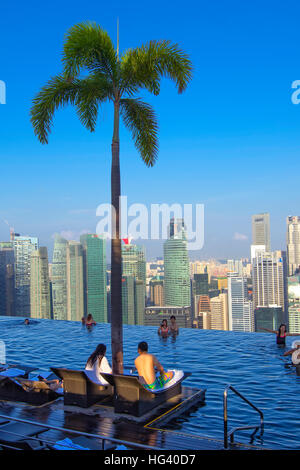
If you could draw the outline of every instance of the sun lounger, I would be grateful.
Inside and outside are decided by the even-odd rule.
[[[16,401],[21,402],[25,402],[34,405],[41,405],[48,402],[55,400],[59,397],[59,393],[51,389],[45,382],[39,381],[35,381],[18,377],[17,378],[5,377],[0,377],[0,400]]]
[[[47,430],[47,428],[36,425],[27,424],[23,423],[10,423],[0,427],[0,445],[3,450],[10,448],[20,449],[25,450],[36,450],[44,448],[42,441],[37,441],[29,438],[32,437],[39,438],[39,435]]]
[[[146,389],[142,384],[138,376],[130,374],[117,375],[102,373],[100,374],[115,388],[114,405],[115,413],[127,413],[139,417],[181,393],[181,384],[183,380],[191,374],[187,372],[184,372],[176,383],[172,386],[168,388],[153,392]]]
[[[108,404],[110,400],[112,403],[113,391],[112,386],[108,384],[102,385],[91,380],[91,379],[85,371],[65,369],[66,368],[50,368],[57,376],[63,380],[64,390],[63,396],[64,396],[64,405],[73,405],[83,407],[88,407],[93,405],[93,404],[105,401]]]

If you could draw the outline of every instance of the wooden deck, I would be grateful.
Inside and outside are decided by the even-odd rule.
[[[117,439],[131,443],[133,449],[135,444],[140,444],[163,450],[223,450],[223,440],[214,439],[163,429],[163,425],[167,422],[201,401],[199,396],[194,389],[185,388],[185,396],[171,404],[168,409],[161,409],[149,420],[139,422],[129,419],[125,416],[113,415],[111,411],[102,406],[96,406],[87,410],[76,407],[64,407],[62,398],[48,404],[39,407],[18,403],[0,401],[0,415],[31,421],[41,424],[101,436]],[[59,440],[68,437],[73,438],[66,431],[50,430],[42,434],[44,439],[54,443]],[[234,449],[255,449],[255,447],[235,444]],[[101,449],[101,440],[94,439],[94,444]]]

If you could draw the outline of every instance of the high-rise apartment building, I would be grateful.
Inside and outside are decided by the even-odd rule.
[[[14,316],[15,310],[15,290],[14,267],[14,251],[12,242],[0,242],[0,315]]]
[[[259,214],[252,215],[252,245],[264,245],[267,252],[271,250],[270,235],[270,218],[269,213],[263,213]]]
[[[296,272],[297,269],[300,269],[300,216],[287,216],[287,251],[288,273],[289,276],[293,276]]]
[[[106,240],[95,234],[85,234],[80,237],[80,241],[83,247],[84,261],[84,285],[85,307],[85,315],[92,314],[96,322],[105,323],[107,322],[107,299],[106,276]]]
[[[51,310],[50,287],[49,277],[48,256],[48,252],[46,247],[40,247],[39,249],[31,253],[30,284],[30,296],[31,308],[30,315],[32,318],[49,319],[51,318]]]
[[[73,241],[69,241],[66,248],[66,267],[67,289],[67,320],[80,321],[84,314],[84,279],[83,275],[84,271],[83,258],[83,247],[79,242]]]
[[[247,279],[242,276],[240,276],[236,273],[228,273],[228,303],[229,329],[230,331],[249,332],[254,332],[254,319],[252,303],[249,299],[248,294]]]
[[[183,230],[172,229],[172,224],[171,222],[170,233],[171,235],[174,231],[174,235],[164,242],[164,301],[166,306],[180,306],[182,307],[191,305],[191,296],[188,252],[187,247],[187,242]],[[179,227],[183,227],[184,225],[180,218]],[[173,222],[173,226],[175,227],[175,222]]]
[[[34,237],[22,236],[18,234],[12,233],[10,238],[14,248],[14,257],[15,263],[14,267],[15,281],[15,314],[18,316],[30,316],[30,312],[31,308],[30,303],[30,282],[31,256],[32,252],[38,250],[38,238]]]

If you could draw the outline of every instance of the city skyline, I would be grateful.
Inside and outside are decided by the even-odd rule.
[[[290,15],[289,8],[273,4],[271,9],[260,5],[258,17],[254,3],[243,7],[235,1],[233,22],[225,5],[218,1],[218,7],[191,2],[195,15],[160,6],[162,16],[143,19],[132,1],[132,9],[118,1],[100,16],[96,3],[92,2],[82,15],[81,3],[74,1],[68,14],[51,21],[55,7],[49,14],[50,21],[45,24],[39,11],[30,6],[20,5],[17,11],[8,4],[4,6],[0,21],[2,36],[9,34],[8,26],[12,21],[16,26],[16,34],[1,54],[2,66],[0,79],[6,83],[6,105],[0,105],[0,131],[3,174],[7,174],[0,189],[0,199],[7,201],[0,211],[0,239],[7,239],[7,224],[24,234],[39,233],[41,244],[50,250],[54,232],[72,234],[71,238],[78,241],[83,231],[94,232],[97,224],[96,209],[99,204],[109,200],[109,173],[110,159],[107,148],[111,127],[109,111],[105,107],[95,134],[90,134],[81,127],[73,110],[63,110],[55,117],[55,130],[51,133],[49,145],[43,148],[34,137],[28,114],[32,99],[39,88],[59,67],[63,35],[68,28],[79,21],[96,20],[116,39],[116,18],[120,17],[120,50],[158,38],[169,38],[178,43],[190,54],[194,67],[193,81],[183,100],[177,96],[173,87],[164,90],[159,97],[150,99],[159,117],[160,154],[157,163],[151,171],[143,167],[127,133],[122,129],[122,153],[121,164],[127,172],[121,187],[130,202],[149,204],[161,201],[168,203],[203,203],[205,207],[205,245],[199,256],[225,258],[245,256],[251,235],[250,216],[260,211],[271,213],[272,243],[278,249],[285,247],[285,232],[279,230],[288,214],[298,214],[297,186],[288,183],[298,167],[298,140],[300,125],[300,107],[292,103],[292,84],[300,72],[297,61],[297,5],[293,5],[294,15]],[[20,58],[23,74],[16,73],[12,51],[21,38],[31,61]],[[149,255],[158,256],[162,243],[146,242]],[[33,28],[40,37],[39,43],[33,42],[29,30]],[[274,191],[274,179],[281,181],[281,191]],[[28,26],[28,35],[21,34],[24,20]],[[254,37],[249,31],[250,23],[256,32]],[[43,60],[45,46],[47,50],[47,61]],[[279,69],[278,62],[286,64]]]

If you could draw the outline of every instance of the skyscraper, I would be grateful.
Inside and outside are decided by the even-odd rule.
[[[42,247],[37,250],[32,252],[31,257],[31,266],[30,289],[30,297],[31,307],[30,316],[34,318],[51,319],[50,289],[48,259],[48,252],[46,247]]]
[[[15,298],[14,291],[15,293],[14,264],[14,251],[12,242],[0,242],[0,315],[5,315],[10,316],[14,315],[15,308]]]
[[[137,279],[143,281],[146,286],[146,270],[145,247],[132,244],[124,244],[122,247],[122,271],[123,275],[133,275]]]
[[[52,293],[53,315],[54,320],[67,320],[67,278],[66,255],[68,241],[59,235],[56,235],[54,241],[53,260],[51,270]]]
[[[124,304],[126,312],[128,324],[144,324],[144,315],[146,291],[146,268],[145,249],[144,247],[131,244],[126,244],[122,246],[122,267],[123,279],[125,279],[125,283],[122,283],[122,289],[125,289],[128,297],[128,302]]]
[[[169,238],[181,238],[183,235],[185,238],[185,229],[184,220],[182,219],[171,218],[169,228]]]
[[[300,266],[300,216],[287,216],[287,249],[288,275],[292,277]]]
[[[252,215],[252,245],[264,245],[266,250],[266,251],[270,251],[271,247],[270,240],[270,218],[269,213],[262,213],[260,214]]]
[[[157,276],[153,278],[152,278],[149,283],[150,295],[150,304],[154,306],[160,306],[164,305],[163,284],[163,279],[161,276]]]
[[[254,308],[275,306],[282,307],[282,310],[285,311],[285,297],[284,266],[284,260],[282,252],[277,251],[272,253],[264,252],[258,252],[255,258],[252,259],[252,272],[253,294],[253,304]]]
[[[296,274],[288,278],[288,306],[289,328],[290,333],[300,333],[300,274]]]
[[[84,261],[84,285],[85,307],[85,315],[92,314],[96,322],[105,323],[107,322],[107,300],[106,277],[106,240],[95,234],[85,234],[80,237],[80,241],[83,247]]]
[[[66,265],[67,287],[67,320],[80,321],[84,314],[84,288],[83,265],[83,247],[79,242],[73,241],[69,241],[67,245],[66,254]]]
[[[241,277],[243,274],[243,264],[242,260],[227,260],[227,266],[228,272],[235,272],[239,274]]]
[[[21,236],[12,232],[11,239],[14,249],[14,255],[15,263],[14,267],[15,277],[15,312],[17,316],[30,316],[30,282],[31,260],[31,253],[38,249],[38,238],[34,237]]]
[[[208,274],[206,273],[197,273],[199,274],[194,274],[194,280],[193,284],[194,288],[194,295],[208,295],[209,293]]]
[[[280,324],[284,323],[284,319],[283,308],[278,306],[272,306],[268,307],[260,307],[256,308],[254,313],[255,317],[255,331],[261,331],[261,329],[265,329],[278,330],[280,325]]]
[[[173,306],[184,307],[191,306],[190,276],[189,271],[189,262],[186,237],[183,230],[176,231],[172,229],[172,222],[171,220],[170,234],[174,233],[164,244],[164,301],[166,306]],[[183,228],[183,223],[180,218],[179,226]],[[173,220],[173,228],[176,224]]]
[[[254,318],[253,314],[252,303],[249,299],[248,294],[247,280],[242,276],[240,276],[236,273],[228,273],[228,304],[229,326],[230,331],[250,332],[254,331]]]
[[[227,331],[229,327],[228,322],[228,293],[222,293],[218,296],[210,299],[211,315],[211,329],[218,330],[222,330]]]

